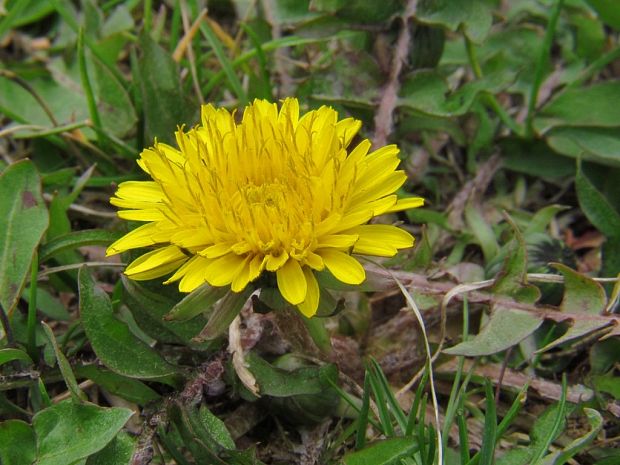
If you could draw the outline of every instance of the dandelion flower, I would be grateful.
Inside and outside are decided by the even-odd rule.
[[[415,239],[397,226],[368,223],[374,216],[421,206],[422,198],[398,199],[394,193],[406,180],[405,172],[397,169],[399,148],[392,144],[369,153],[371,144],[367,139],[348,149],[362,123],[352,118],[339,120],[336,110],[325,106],[300,116],[298,99],[290,98],[283,101],[281,106],[258,99],[245,108],[240,124],[236,122],[235,113],[209,105],[202,106],[201,124],[186,132],[181,129],[175,133],[178,148],[159,142],[142,152],[138,164],[151,177],[152,181],[130,181],[121,183],[110,203],[122,209],[117,214],[122,219],[146,223],[112,244],[106,252],[110,255],[137,248],[152,247],[151,251],[134,260],[125,270],[127,277],[137,280],[148,280],[172,274],[164,283],[178,282],[180,292],[190,292],[206,283],[216,287],[229,286],[233,292],[240,292],[264,273],[274,273],[283,298],[309,317],[316,313],[319,299],[319,286],[314,272],[326,269],[341,282],[356,285],[365,281],[365,269],[351,254],[391,257],[400,249],[411,247]]]

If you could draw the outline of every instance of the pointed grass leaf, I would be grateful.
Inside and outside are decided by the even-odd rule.
[[[36,457],[36,451],[35,434],[30,425],[20,420],[7,420],[0,423],[0,462],[4,465],[21,465],[32,464]]]
[[[37,439],[37,458],[36,465],[63,465],[72,464],[101,450],[112,440],[134,413],[129,409],[123,408],[104,408],[91,404],[80,404],[67,400],[38,412],[33,419],[33,426]]]
[[[610,237],[615,238],[620,236],[620,214],[605,196],[588,178],[582,170],[581,163],[578,163],[577,172],[575,179],[575,185],[580,206],[588,219],[598,230]]]
[[[40,178],[33,163],[28,160],[24,160],[13,164],[6,168],[0,176],[0,305],[5,313],[11,314],[19,299],[30,271],[34,254],[49,224],[48,212],[42,197]]]
[[[399,464],[402,459],[413,456],[420,448],[414,437],[397,437],[374,442],[362,450],[346,454],[342,461],[344,465],[394,465]]]
[[[127,325],[115,317],[112,310],[112,305],[108,296],[103,290],[96,286],[95,282],[87,268],[81,268],[78,279],[79,285],[80,316],[83,327],[95,353],[106,367],[119,374],[133,378],[139,378],[148,379],[164,377],[175,374],[178,370],[174,366],[167,362],[156,352],[150,347],[131,333]]]
[[[560,450],[557,450],[548,455],[542,460],[541,465],[562,465],[595,440],[597,436],[603,427],[603,418],[599,412],[590,408],[584,408],[584,412],[586,415],[591,429],[585,434],[575,439]]]
[[[460,343],[442,352],[452,355],[476,356],[489,355],[503,351],[517,344],[535,331],[543,323],[543,318],[535,313],[506,307],[496,306],[487,324],[473,339]]]
[[[66,385],[70,392],[73,401],[78,402],[86,399],[86,397],[79,387],[77,381],[70,364],[65,356],[60,349],[52,330],[45,322],[41,322],[44,330],[51,344],[61,373]]]
[[[552,267],[558,270],[564,277],[564,294],[560,310],[566,313],[598,315],[605,309],[607,301],[606,295],[602,285],[585,275],[573,270],[565,265],[558,263],[553,263]]]

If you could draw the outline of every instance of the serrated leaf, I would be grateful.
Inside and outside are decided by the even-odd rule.
[[[32,464],[36,457],[36,453],[35,434],[30,425],[20,420],[7,420],[0,423],[0,462],[4,465],[19,465]]]
[[[378,441],[365,447],[364,449],[347,454],[343,459],[344,465],[394,465],[400,463],[399,460],[414,455],[419,449],[419,445],[414,437],[398,437]]]
[[[552,267],[558,270],[564,277],[564,294],[561,306],[561,311],[568,313],[577,314],[599,315],[606,307],[607,300],[605,292],[601,284],[586,276],[560,263],[553,263]]]
[[[87,268],[81,268],[78,279],[79,283],[80,314],[83,327],[94,351],[105,366],[117,373],[133,378],[142,378],[147,379],[165,377],[176,373],[177,369],[165,360],[149,346],[132,334],[125,323],[115,318],[109,297],[103,290],[96,286],[94,280]]]
[[[477,356],[489,355],[503,351],[517,344],[535,331],[543,323],[543,318],[535,313],[526,311],[498,306],[496,306],[487,324],[473,339],[460,343],[442,352],[452,355]]]
[[[23,290],[27,278],[29,274],[34,254],[49,224],[48,212],[42,197],[40,179],[33,163],[28,160],[24,160],[13,164],[6,168],[0,176],[0,305],[5,313],[10,315],[15,307]]]
[[[33,427],[37,437],[37,458],[36,465],[67,465],[89,456],[101,450],[112,440],[133,414],[131,410],[123,408],[104,408],[91,404],[79,404],[66,400],[38,412],[33,419]]]

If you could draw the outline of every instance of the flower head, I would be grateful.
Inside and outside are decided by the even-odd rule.
[[[406,180],[405,172],[396,170],[399,163],[397,146],[390,145],[369,153],[371,143],[365,139],[352,149],[347,149],[362,124],[351,117],[339,121],[335,109],[323,107],[300,116],[298,100],[290,97],[280,105],[257,99],[245,109],[241,122],[236,124],[234,113],[208,105],[202,106],[202,123],[186,132],[176,131],[177,148],[159,142],[142,152],[138,163],[153,181],[132,181],[121,183],[111,203],[123,209],[118,212],[119,218],[146,223],[109,246],[108,255],[147,246],[154,249],[134,260],[125,270],[126,276],[138,280],[152,279],[173,273],[164,283],[179,282],[179,291],[190,292],[205,283],[215,286],[229,286],[238,293],[264,273],[274,273],[282,296],[307,316],[315,315],[318,306],[319,288],[314,272],[327,268],[339,281],[357,285],[365,280],[365,270],[351,253],[387,257],[413,245],[413,236],[396,226],[366,223],[376,215],[422,206],[422,198],[397,199],[394,193]]]

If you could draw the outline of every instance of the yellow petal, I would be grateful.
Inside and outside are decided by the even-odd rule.
[[[123,210],[116,212],[119,218],[131,221],[158,221],[166,219],[165,215],[163,214],[161,210],[154,208],[149,209],[133,210]]]
[[[179,284],[179,292],[191,292],[206,282],[204,270],[211,261],[199,256],[195,256],[194,262],[186,268],[185,273]]]
[[[106,252],[106,256],[110,256],[132,249],[154,245],[153,235],[160,231],[157,223],[150,223],[141,226],[130,232],[116,241],[107,248]]]
[[[324,262],[329,271],[339,280],[344,283],[356,285],[362,283],[365,278],[365,271],[361,264],[356,259],[345,253],[334,249],[324,249],[315,251],[323,258]]]
[[[317,248],[348,248],[352,246],[357,241],[358,237],[356,234],[335,234],[331,235],[327,235],[320,237],[318,243]]]
[[[417,208],[423,206],[425,202],[423,198],[419,197],[408,198],[400,199],[390,208],[385,213],[401,211],[413,208]]]
[[[305,300],[297,306],[298,308],[304,316],[309,318],[315,315],[317,311],[319,303],[320,291],[318,283],[312,270],[303,267],[303,271],[307,284],[307,292]]]
[[[359,238],[353,249],[354,253],[369,255],[388,257],[394,256],[399,249],[413,247],[414,240],[413,236],[403,229],[390,225],[373,224],[371,225],[364,225],[354,228],[349,232],[358,234]]]
[[[153,279],[167,274],[182,265],[188,258],[177,246],[168,246],[146,253],[135,260],[125,269],[125,274],[132,279],[141,280]]]
[[[220,287],[230,284],[243,267],[248,260],[248,257],[237,255],[233,253],[229,253],[211,261],[205,269],[205,277],[208,283],[214,286]]]
[[[278,287],[282,295],[287,301],[293,305],[298,305],[304,301],[306,297],[308,288],[307,280],[298,261],[291,258],[281,267],[277,269],[276,275]]]
[[[268,271],[276,271],[286,263],[289,257],[288,252],[282,252],[279,256],[269,255],[266,256],[266,264],[265,266]]]

